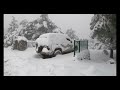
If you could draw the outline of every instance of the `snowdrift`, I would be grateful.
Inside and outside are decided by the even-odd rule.
[[[79,60],[87,59],[90,60],[90,53],[88,49],[87,49],[80,51],[80,53],[77,53],[76,58]]]
[[[110,60],[109,55],[108,56],[102,53],[102,50],[90,50],[89,49],[90,53],[91,60],[76,60],[74,61],[75,58],[73,58],[74,54],[73,52],[68,54],[60,55],[53,58],[49,58],[44,60],[39,56],[36,53],[34,49],[35,48],[29,48],[23,52],[19,51],[19,52],[15,50],[11,50],[11,47],[7,47],[9,48],[4,48],[4,76],[116,76],[116,64],[105,63]],[[114,52],[115,54],[115,51]]]

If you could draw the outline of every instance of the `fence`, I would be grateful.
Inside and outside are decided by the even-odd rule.
[[[82,39],[79,41],[74,40],[74,57],[76,52],[77,53],[78,53],[83,50],[88,49],[88,40],[86,39]]]

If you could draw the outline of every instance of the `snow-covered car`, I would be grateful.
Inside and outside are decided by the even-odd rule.
[[[40,36],[40,37],[36,39],[36,52],[43,56],[44,59],[47,55],[48,56],[52,57],[57,55],[58,54],[62,54],[66,53],[71,52],[74,50],[73,40],[70,39],[69,36],[65,35],[67,34],[55,33],[47,33]]]

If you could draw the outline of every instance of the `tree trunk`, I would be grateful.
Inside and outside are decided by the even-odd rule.
[[[110,40],[111,44],[110,54],[110,58],[114,59],[113,58],[113,47],[112,46],[113,42],[113,38],[111,38],[111,42]]]
[[[113,49],[110,49],[110,58],[114,59],[113,58]]]

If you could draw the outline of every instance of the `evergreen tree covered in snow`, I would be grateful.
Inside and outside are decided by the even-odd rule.
[[[108,47],[109,47],[110,51],[110,58],[113,58],[113,49],[116,49],[116,15],[114,14],[95,14],[92,19],[91,23],[89,24],[91,25],[90,29],[93,30],[93,33],[91,37],[94,38],[95,38],[99,41],[101,42]]]
[[[48,14],[43,14],[39,17],[41,17],[43,22],[43,26],[47,28],[49,30],[46,32],[52,32],[55,28],[59,28],[54,24],[56,23],[54,23],[49,19]]]
[[[10,24],[9,23],[8,33],[13,33],[11,32],[15,31],[18,27],[17,21],[18,22],[15,18],[16,17],[12,16],[12,20]]]
[[[25,36],[28,40],[32,40],[30,39],[35,40],[39,37],[39,36],[45,33],[52,33],[54,29],[59,28],[54,24],[56,23],[54,23],[49,19],[48,14],[40,14],[42,15],[38,18],[28,23],[27,26],[25,33],[24,37]]]
[[[60,29],[54,24],[56,23],[54,23],[49,19],[48,14],[40,14],[42,15],[38,18],[32,21],[30,21],[30,22],[25,19],[23,20],[18,24],[18,22],[15,18],[14,16],[10,24],[10,28],[9,26],[8,31],[7,35],[6,33],[4,37],[6,40],[4,40],[5,43],[9,43],[9,45],[12,45],[12,42],[13,36],[23,36],[27,38],[29,40],[35,40],[41,35],[45,33],[62,33]],[[10,38],[7,38],[8,37]]]
[[[23,34],[23,37],[27,28],[27,26],[29,22],[25,19],[21,21],[19,25],[20,33],[19,31],[19,36],[22,36]]]
[[[12,45],[13,41],[13,40],[15,37],[16,36],[18,27],[19,27],[18,22],[15,18],[15,17],[12,16],[12,20],[10,24],[9,25],[8,31],[7,32],[4,37],[5,37],[4,40],[4,46],[7,47]]]
[[[21,21],[20,24],[21,25],[24,27],[26,27],[28,23],[29,22],[25,19]]]

